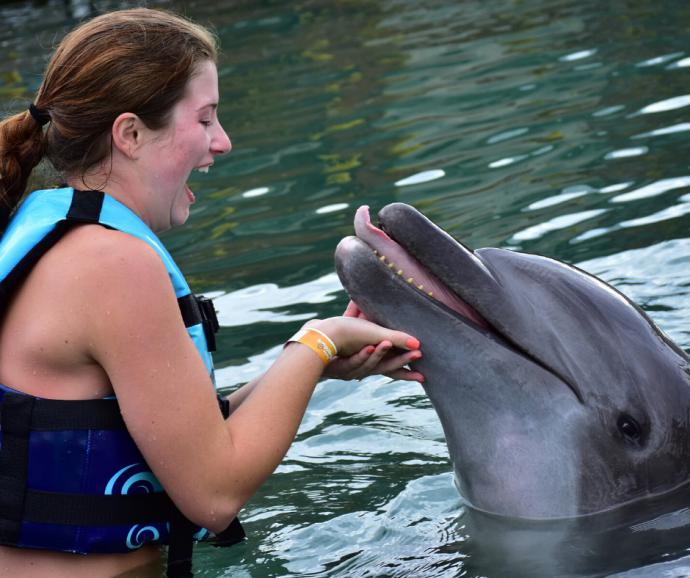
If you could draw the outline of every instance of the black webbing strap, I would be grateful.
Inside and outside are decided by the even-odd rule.
[[[193,535],[198,529],[178,511],[178,516],[173,517],[171,522],[166,577],[171,578],[193,578],[192,566],[193,546]],[[241,542],[246,538],[245,532],[238,518],[234,518],[230,525],[211,540],[211,544],[216,547],[228,547]]]
[[[171,520],[170,527],[167,566],[166,574],[167,578],[189,578],[193,577],[192,566],[193,547],[194,543],[193,536],[198,529],[178,510]]]
[[[118,495],[78,494],[58,493],[27,489],[25,499],[24,520],[39,523],[66,525],[99,526],[159,522],[165,522],[170,519],[176,509],[170,498],[163,492],[148,494],[143,493]]]
[[[29,437],[35,399],[30,396],[15,394],[5,394],[0,407],[0,428],[2,432],[2,445],[0,449],[0,471],[2,475],[0,479],[0,510],[3,514],[0,529],[0,542],[7,544],[15,544],[20,540],[21,526],[24,510],[28,471]]]
[[[220,411],[224,419],[228,418],[231,412],[230,403],[228,399],[220,395],[217,395],[217,399]]]
[[[82,223],[98,223],[104,200],[104,195],[103,191],[89,190],[82,191],[78,190],[74,190],[71,204],[66,216],[67,221]]]
[[[246,538],[246,534],[238,518],[234,518],[230,525],[225,530],[215,535],[211,542],[212,545],[218,547],[229,547],[242,541]]]
[[[189,294],[177,299],[179,308],[183,319],[184,325],[188,328],[203,322],[200,310],[194,294]]]
[[[219,329],[219,324],[213,302],[209,298],[199,295],[189,294],[178,299],[178,305],[180,309],[185,326],[188,328],[198,324],[202,324],[207,343],[208,350],[212,352],[216,350],[215,334]]]
[[[39,431],[88,430],[124,430],[126,426],[120,412],[119,406],[116,399],[65,400],[35,399],[31,424],[31,430]],[[12,396],[17,394],[8,393],[4,395]]]

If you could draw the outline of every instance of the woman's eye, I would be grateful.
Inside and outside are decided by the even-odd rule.
[[[202,125],[206,126],[210,126],[212,123],[212,121],[208,120],[204,120],[200,121]]]

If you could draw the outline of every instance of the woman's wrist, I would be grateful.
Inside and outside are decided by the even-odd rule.
[[[339,329],[338,318],[317,319],[311,320],[304,325],[304,329],[314,328],[326,336],[334,344],[336,351],[341,351],[343,344],[343,338],[342,333]]]
[[[333,342],[327,334],[313,326],[304,326],[288,340],[288,344],[292,342],[304,345],[316,354],[326,366],[331,362],[338,352],[337,348]]]

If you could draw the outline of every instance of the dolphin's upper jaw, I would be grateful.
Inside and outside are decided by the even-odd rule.
[[[358,209],[355,218],[355,230],[357,237],[370,247],[383,266],[387,267],[393,273],[423,294],[441,303],[462,317],[470,320],[474,324],[487,330],[491,329],[490,324],[473,308],[442,282],[428,269],[383,230],[373,225],[370,219],[368,206],[363,206]]]
[[[379,214],[381,229],[371,223],[367,206],[359,207],[355,217],[355,231],[357,236],[343,239],[336,250],[336,262],[346,262],[358,253],[357,259],[362,259],[366,255],[359,250],[366,246],[370,256],[369,261],[376,261],[377,269],[393,278],[398,285],[415,292],[417,296],[476,330],[500,342],[554,375],[570,389],[580,403],[585,401],[578,385],[526,349],[519,343],[507,337],[494,313],[483,306],[481,312],[469,303],[473,291],[484,295],[479,301],[490,302],[502,299],[502,294],[498,288],[499,283],[478,254],[462,245],[441,229],[411,207],[397,203],[385,207]],[[411,253],[420,248],[416,244],[429,245],[431,237],[438,243],[444,243],[443,251],[449,258],[452,254],[456,259],[445,259],[435,256],[433,270],[422,263]],[[360,303],[355,296],[350,295],[364,313],[373,320],[377,319],[376,304],[368,310],[367,303]],[[395,239],[388,233],[389,227],[395,229]],[[391,320],[378,319],[379,323],[390,324]],[[345,274],[343,266],[338,266],[339,275]],[[462,289],[463,296],[455,292]],[[492,299],[486,299],[488,294],[492,294]]]

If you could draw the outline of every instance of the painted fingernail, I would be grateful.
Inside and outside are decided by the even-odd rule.
[[[406,341],[406,345],[408,349],[419,349],[420,347],[420,343],[418,339],[414,338],[410,338]]]
[[[410,358],[412,361],[421,359],[422,358],[422,354],[420,351],[416,351],[410,355]]]
[[[366,351],[367,354],[370,355],[375,351],[375,347],[373,346],[368,346],[365,351]]]

